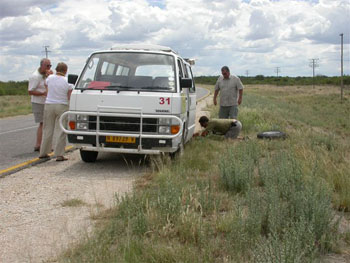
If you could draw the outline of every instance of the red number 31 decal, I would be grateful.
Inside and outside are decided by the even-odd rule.
[[[159,100],[159,104],[164,105],[162,104],[168,103],[166,104],[170,105],[170,98],[168,98],[160,97]]]

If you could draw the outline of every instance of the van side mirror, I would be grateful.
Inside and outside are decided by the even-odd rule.
[[[78,75],[70,74],[68,76],[68,83],[71,84],[75,85],[78,78]]]
[[[180,81],[180,87],[183,88],[191,88],[192,86],[192,79],[190,78],[181,78]]]

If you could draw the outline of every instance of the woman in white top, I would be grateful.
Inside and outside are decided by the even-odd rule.
[[[48,88],[48,92],[47,97],[45,103],[44,113],[43,130],[43,137],[41,145],[39,158],[49,158],[48,154],[52,148],[52,140],[54,132],[56,125],[58,134],[57,135],[55,150],[56,161],[63,161],[68,160],[64,156],[66,140],[66,136],[64,132],[60,128],[58,124],[59,119],[64,112],[68,110],[69,106],[69,101],[73,86],[67,82],[66,75],[68,68],[66,64],[61,62],[56,66],[56,75],[51,75],[46,79],[46,83]]]

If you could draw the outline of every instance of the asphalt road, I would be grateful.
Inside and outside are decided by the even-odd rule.
[[[34,152],[34,147],[36,136],[36,132],[38,125],[34,122],[34,118],[32,114],[7,118],[0,119],[0,171],[21,163],[25,162],[34,158],[38,157],[38,152]],[[198,87],[197,88],[197,101],[208,94],[208,90]]]

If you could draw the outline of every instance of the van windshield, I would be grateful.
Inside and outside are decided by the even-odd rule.
[[[76,87],[77,89],[120,90],[152,91],[175,92],[175,66],[174,57],[170,55],[162,54],[134,52],[107,52],[105,53],[97,53],[92,55],[89,60]]]

